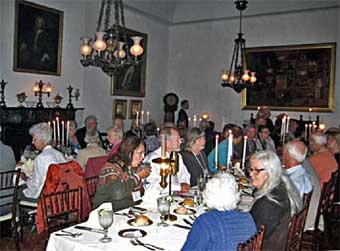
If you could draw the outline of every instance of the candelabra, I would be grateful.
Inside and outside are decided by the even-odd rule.
[[[43,91],[43,86],[46,84],[41,81],[35,83],[34,88],[34,92],[36,97],[38,94],[39,100],[36,106],[38,108],[43,108],[42,97],[43,94],[47,94],[48,97],[50,97],[50,93],[52,92],[52,87],[50,83],[47,83],[46,86],[46,91]]]
[[[5,95],[4,93],[6,84],[8,83],[3,80],[1,80],[0,84],[1,88],[0,93],[1,96],[0,107],[6,107],[5,99]]]
[[[74,88],[70,86],[67,89],[69,93],[69,102],[66,107],[68,109],[73,109],[74,107],[72,103],[72,98],[76,98],[75,99],[77,102],[80,95],[79,89],[76,89],[76,90],[73,96],[72,92]]]

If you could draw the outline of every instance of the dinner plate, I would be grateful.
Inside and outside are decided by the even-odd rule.
[[[196,213],[197,211],[191,208],[184,208],[187,209],[187,213],[186,214],[182,214],[177,212],[177,208],[172,211],[178,215],[191,215]]]
[[[148,226],[154,223],[153,222],[151,219],[148,219],[148,222],[146,224],[142,225],[137,225],[135,221],[135,219],[131,219],[127,221],[128,224],[132,226],[139,227]]]
[[[143,230],[139,229],[134,229],[130,228],[132,229],[124,229],[118,232],[118,235],[124,238],[141,238],[147,235],[147,232]]]

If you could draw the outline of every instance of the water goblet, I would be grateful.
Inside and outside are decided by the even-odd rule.
[[[112,210],[102,209],[98,211],[98,216],[99,222],[101,226],[104,230],[104,237],[98,240],[103,243],[107,243],[112,241],[112,238],[107,236],[108,232],[108,228],[112,225],[113,221],[113,212]]]
[[[161,222],[158,223],[158,226],[163,226],[165,227],[169,225],[165,222],[165,215],[169,214],[170,208],[170,201],[165,197],[161,197],[157,199],[158,211],[160,212],[161,216]]]
[[[197,187],[199,188],[200,192],[203,192],[205,188],[206,183],[205,178],[201,176],[202,177],[198,177],[197,180]]]

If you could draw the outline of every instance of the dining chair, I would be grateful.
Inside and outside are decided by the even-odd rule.
[[[0,172],[0,210],[1,214],[0,215],[0,222],[2,222],[11,220],[11,225],[12,233],[15,237],[16,247],[17,250],[20,250],[20,245],[18,227],[16,216],[17,208],[17,201],[18,187],[21,169],[16,170]]]
[[[97,184],[98,176],[95,176],[91,177],[85,178],[86,186],[87,186],[88,194],[91,202],[92,204],[92,201],[96,193]]]
[[[239,251],[261,251],[262,249],[264,235],[265,227],[266,226],[262,225],[260,226],[260,230],[246,241],[246,242],[238,244],[237,249]]]
[[[333,204],[335,198],[334,194],[338,177],[338,171],[332,173],[330,180],[324,184],[321,194],[316,217],[314,225],[314,230],[310,230],[303,232],[302,247],[313,250],[319,250],[322,244],[323,240],[323,232],[319,228],[319,224],[321,215],[326,214],[332,210]]]
[[[40,195],[42,199],[43,213],[43,218],[44,222],[47,227],[47,233],[48,235],[52,232],[69,226],[77,224],[81,222],[82,190],[80,186],[79,188],[66,191]]]

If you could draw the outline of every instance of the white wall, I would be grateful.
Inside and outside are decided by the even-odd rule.
[[[241,111],[241,94],[237,94],[229,88],[223,89],[220,85],[220,73],[226,64],[229,65],[235,37],[238,30],[238,19],[186,24],[170,27],[170,49],[169,53],[168,90],[179,93],[182,98],[188,98],[191,104],[190,113],[194,114],[209,113],[212,120],[216,122],[217,129],[221,128],[223,122],[234,122],[241,125],[245,119],[249,119],[251,111]],[[318,11],[314,11],[275,15],[251,17],[243,19],[243,29],[247,43],[247,47],[267,46],[333,42],[339,42],[339,8],[325,9]],[[340,124],[339,55],[339,46],[337,56],[335,99],[335,113],[321,113],[321,120],[328,125],[336,126]],[[296,113],[291,112],[291,116],[299,118],[300,112]],[[281,112],[272,112],[274,116]],[[307,114],[302,113],[306,119]],[[317,114],[312,114],[313,119]]]

